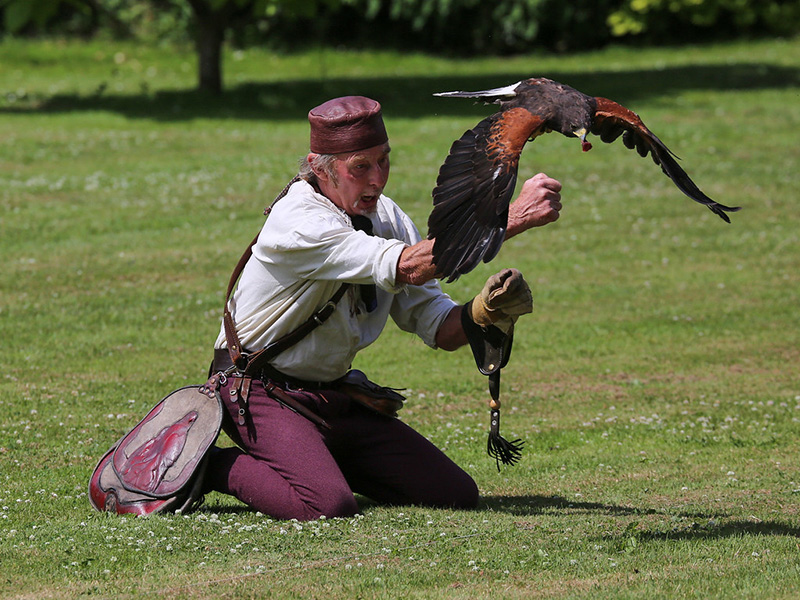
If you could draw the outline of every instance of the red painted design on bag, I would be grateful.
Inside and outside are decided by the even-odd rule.
[[[167,471],[175,462],[183,450],[189,430],[197,419],[198,415],[196,411],[191,411],[180,420],[173,424],[163,428],[157,435],[140,446],[128,457],[119,472],[121,477],[128,485],[147,492],[154,492],[162,481]]]

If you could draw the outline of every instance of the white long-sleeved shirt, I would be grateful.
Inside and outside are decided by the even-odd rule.
[[[391,199],[382,195],[372,216],[373,236],[355,230],[348,215],[303,180],[292,185],[287,195],[278,202],[265,222],[230,304],[231,310],[243,348],[253,352],[295,329],[331,298],[342,283],[377,285],[377,308],[368,313],[360,297],[359,287],[353,285],[339,302],[332,316],[298,343],[270,361],[276,369],[294,378],[316,381],[331,381],[346,374],[357,352],[377,340],[390,316],[401,329],[417,334],[426,344],[435,348],[435,336],[443,320],[456,304],[442,291],[438,281],[433,280],[421,286],[396,285],[397,265],[402,249],[420,241],[421,237],[413,222]],[[227,345],[223,327],[214,347],[223,348]]]

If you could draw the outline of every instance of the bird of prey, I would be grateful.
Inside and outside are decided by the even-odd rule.
[[[590,132],[608,144],[621,136],[625,145],[643,157],[651,154],[653,160],[685,195],[706,207],[729,223],[727,212],[737,211],[740,207],[729,207],[716,202],[703,193],[678,164],[675,156],[645,125],[636,113],[609,99],[589,96],[569,86],[544,78],[531,78],[506,87],[474,92],[457,91],[440,93],[435,96],[471,98],[501,105],[499,111],[483,120],[453,143],[448,156],[440,169],[433,195],[434,208],[428,219],[428,239],[435,239],[433,255],[438,274],[450,282],[473,269],[482,260],[487,263],[496,256],[505,238],[509,205],[515,186],[520,155],[526,142],[551,131],[557,131],[568,137],[579,137],[584,152],[592,148],[586,137]]]

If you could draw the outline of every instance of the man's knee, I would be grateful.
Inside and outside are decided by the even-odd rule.
[[[306,513],[303,520],[317,520],[322,517],[329,518],[347,518],[356,515],[359,511],[358,505],[352,492],[344,494],[340,494],[334,497],[327,498],[323,501],[313,506],[309,505],[306,506]]]
[[[468,474],[464,473],[464,476],[456,489],[454,490],[452,508],[459,509],[473,509],[477,508],[479,500],[479,491],[476,483]]]
[[[442,479],[439,485],[428,491],[425,498],[420,500],[418,504],[441,508],[469,510],[474,509],[478,506],[479,498],[479,491],[476,483],[467,473],[459,469],[456,473],[446,479]]]

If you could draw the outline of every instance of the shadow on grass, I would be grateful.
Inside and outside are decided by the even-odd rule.
[[[711,513],[700,511],[678,511],[677,516],[700,521],[666,531],[643,531],[630,526],[622,533],[623,537],[635,537],[639,542],[656,541],[707,539],[733,537],[746,535],[759,536],[786,536],[800,538],[800,528],[784,523],[774,521],[726,520],[727,515],[719,512]],[[664,510],[630,507],[591,502],[577,502],[558,496],[512,496],[508,497],[486,497],[482,499],[482,507],[498,512],[522,516],[528,516],[546,512],[561,512],[565,515],[578,515],[582,513],[598,513],[619,516],[634,516],[663,515],[667,514]],[[610,540],[616,539],[620,536],[606,536]]]
[[[662,532],[638,532],[635,537],[640,541],[691,540],[713,538],[738,537],[744,535],[761,536],[784,536],[800,538],[800,528],[784,523],[773,521],[749,521],[735,520],[717,524],[693,524],[691,528]]]
[[[629,537],[635,537],[638,542],[677,540],[693,540],[748,536],[784,536],[800,538],[800,528],[776,521],[758,521],[726,520],[727,515],[719,512],[709,513],[698,511],[679,511],[676,516],[701,521],[682,527],[677,527],[669,531],[648,531],[639,529],[636,522],[628,524],[620,534],[603,536],[605,540],[624,544]],[[529,516],[546,512],[561,512],[565,516],[574,515],[578,516],[582,513],[597,513],[615,516],[630,516],[665,515],[666,511],[649,508],[639,508],[592,502],[575,502],[559,496],[498,496],[494,497],[482,497],[478,511],[486,510],[520,516]],[[249,513],[253,510],[241,504],[231,504],[224,502],[220,504],[204,505],[198,509],[202,512],[219,512],[233,514]],[[367,498],[358,496],[362,511],[381,506]]]
[[[558,496],[497,496],[497,497],[482,497],[482,507],[498,512],[522,516],[526,516],[546,512],[560,511],[566,514],[593,513],[603,513],[611,515],[647,515],[664,514],[664,510],[638,508],[591,502],[583,502],[571,500]],[[681,516],[700,519],[720,518],[720,513],[709,514],[701,512],[694,512],[690,513],[682,512]]]
[[[230,88],[220,97],[189,90],[165,91],[152,94],[130,95],[111,95],[102,84],[92,95],[55,95],[21,107],[0,107],[0,114],[61,113],[81,111],[103,111],[117,113],[127,117],[167,121],[184,121],[198,118],[276,120],[303,120],[310,108],[332,97],[353,94],[371,96],[381,101],[388,118],[416,118],[438,114],[453,115],[488,115],[492,110],[469,101],[435,98],[433,92],[456,90],[481,90],[505,85],[533,76],[546,76],[570,85],[590,95],[606,96],[624,104],[655,97],[666,97],[683,90],[704,90],[722,92],[732,90],[782,88],[800,86],[800,69],[759,63],[739,63],[722,65],[695,65],[627,71],[539,72],[533,64],[529,72],[507,72],[490,75],[436,76],[391,76],[360,78],[302,79],[276,82],[248,83]]]

